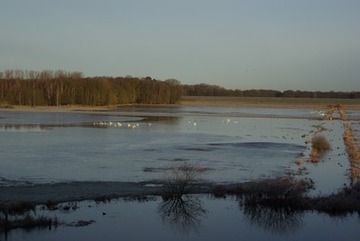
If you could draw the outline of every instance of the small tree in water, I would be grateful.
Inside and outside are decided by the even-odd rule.
[[[169,197],[167,198],[176,197],[180,197],[183,195],[188,193],[190,189],[190,185],[196,181],[197,179],[198,173],[206,169],[191,164],[187,162],[185,162],[180,165],[173,168],[168,172],[166,173],[164,178],[165,184],[165,190],[164,197]]]

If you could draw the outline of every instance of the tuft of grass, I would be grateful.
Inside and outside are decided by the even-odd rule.
[[[297,159],[293,162],[298,166],[301,166],[302,164],[302,160],[301,159]]]
[[[311,162],[316,163],[318,163],[321,156],[323,156],[324,153],[331,149],[331,145],[330,144],[324,136],[320,135],[316,135],[311,141],[312,151],[311,149],[310,158]]]
[[[317,135],[319,136],[315,136],[312,140],[312,147],[315,151],[316,150],[320,152],[324,152],[327,151],[331,149],[331,146],[327,139],[323,136],[321,135]]]

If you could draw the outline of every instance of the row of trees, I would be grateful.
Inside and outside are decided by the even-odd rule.
[[[124,104],[173,104],[179,101],[182,96],[228,96],[251,97],[279,97],[302,98],[339,98],[360,99],[360,91],[356,92],[342,92],[298,91],[288,90],[283,92],[275,90],[251,89],[253,90],[226,89],[220,86],[204,84],[188,85],[183,85],[178,81],[174,79],[170,79],[163,81],[153,79],[149,77],[144,78],[124,77],[84,77],[81,72],[69,72],[61,70],[53,71],[49,70],[39,71],[6,70],[0,73],[0,103],[6,103],[12,105],[49,105],[53,106],[64,105],[93,105],[98,106]]]
[[[182,93],[182,87],[179,81],[171,79],[165,81],[155,80],[149,77],[144,78],[122,77],[84,77],[82,73],[78,72],[67,72],[62,70],[54,71],[47,70],[39,72],[33,71],[7,70],[0,73],[0,102],[15,105],[32,105],[30,106],[45,105],[55,106],[62,105],[93,105],[97,106],[123,104],[173,104],[180,100]]]
[[[297,91],[289,90],[284,91],[259,89],[243,90],[236,89],[234,90],[230,89],[226,89],[220,86],[215,85],[201,84],[197,84],[195,85],[183,85],[184,95],[189,96],[226,96],[249,97],[269,97],[304,98],[341,98],[356,99],[360,99],[360,91],[355,92],[337,92],[331,91],[327,92],[315,91],[303,91],[295,90]]]

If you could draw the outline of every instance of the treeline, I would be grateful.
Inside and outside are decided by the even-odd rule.
[[[61,70],[56,71],[46,70],[39,72],[35,71],[7,70],[0,73],[0,103],[5,103],[11,105],[28,105],[32,106],[45,105],[53,106],[66,105],[82,105],[99,106],[123,104],[173,104],[179,101],[183,93],[181,83],[173,78],[165,81],[155,80],[149,77],[144,78],[124,77],[84,77],[81,72],[69,72]]]
[[[339,92],[331,91],[327,92],[315,91],[303,91],[295,90],[297,91],[289,90],[284,91],[272,90],[255,89],[247,90],[242,90],[236,89],[234,90],[230,89],[226,89],[220,86],[215,85],[201,84],[194,85],[183,85],[184,95],[189,96],[224,96],[247,97],[273,97],[296,98],[327,98],[360,99],[360,91],[355,92]]]
[[[275,97],[298,98],[337,98],[360,99],[360,91],[355,92],[333,92],[288,90],[284,91],[256,89],[246,90],[234,89],[226,89],[220,86],[204,84],[186,85],[182,85],[178,80],[170,79],[164,81],[152,79],[151,77],[141,78],[129,77],[86,77],[80,72],[68,72],[63,70],[51,71],[53,70],[35,71],[11,70],[6,70],[0,73],[0,104],[37,106],[46,105],[54,106],[65,105],[79,105],[100,106],[124,104],[173,104],[178,102],[183,95],[188,96],[224,96],[247,97]]]

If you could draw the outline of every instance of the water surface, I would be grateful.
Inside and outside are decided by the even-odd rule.
[[[350,215],[346,217],[330,217],[324,214],[308,212],[299,212],[288,210],[270,210],[265,208],[247,207],[241,206],[236,198],[216,199],[204,196],[193,195],[183,197],[181,201],[177,200],[165,201],[158,197],[143,202],[120,200],[98,204],[93,201],[82,202],[75,205],[79,208],[75,211],[60,211],[50,212],[51,217],[56,218],[65,224],[49,230],[34,230],[30,231],[16,230],[7,234],[7,241],[20,240],[34,241],[47,240],[90,240],[162,240],[195,240],[199,241],[218,240],[317,240],[327,240],[331,241],[340,239],[349,241],[358,240],[360,233],[360,221],[358,215]],[[92,223],[87,226],[75,227],[79,221]],[[48,211],[42,211],[38,209],[38,215],[48,214]]]
[[[80,181],[129,181],[133,182],[163,179],[165,171],[184,162],[189,162],[208,170],[201,174],[201,180],[220,183],[236,182],[283,175],[290,170],[296,171],[298,167],[293,162],[299,158],[308,171],[306,173],[317,182],[322,191],[332,191],[342,186],[347,181],[346,174],[348,165],[341,137],[343,129],[340,121],[323,121],[310,118],[297,118],[307,116],[316,118],[320,110],[240,108],[182,107],[141,108],[121,108],[118,112],[86,113],[0,112],[0,146],[1,158],[0,181],[2,185],[12,185]],[[326,129],[325,133],[332,142],[333,150],[317,166],[307,162],[312,134],[318,124],[324,125]],[[231,116],[233,112],[260,114],[271,113],[273,117],[249,117]],[[277,115],[291,116],[287,118],[278,118]],[[144,112],[153,114],[145,117]],[[168,113],[176,113],[176,115],[165,115]],[[131,114],[122,114],[131,110]],[[332,172],[332,179],[327,177]]]
[[[301,178],[306,177],[314,180],[316,187],[312,195],[328,194],[336,191],[349,183],[348,173],[349,163],[342,137],[344,124],[339,120],[322,120],[318,118],[325,110],[307,110],[243,108],[179,107],[167,108],[122,108],[117,111],[98,113],[66,113],[0,112],[0,185],[36,185],[42,183],[85,181],[99,181],[132,182],[158,180],[164,178],[166,171],[187,161],[205,169],[199,176],[204,181],[220,183],[240,182],[254,179],[290,175]],[[75,211],[47,211],[39,207],[36,214],[56,218],[66,224],[50,230],[15,230],[6,234],[6,240],[120,240],[242,240],[359,240],[359,218],[357,214],[334,218],[314,212],[301,212],[285,209],[271,210],[261,207],[245,207],[236,198],[214,199],[208,196],[193,195],[184,197],[182,201],[174,202],[157,197],[153,197],[143,202],[120,200],[100,204],[90,201],[73,204],[80,208]],[[332,148],[318,163],[309,163],[310,141],[320,124],[324,129],[321,133],[330,141]],[[359,138],[360,123],[354,119],[351,124],[355,134]],[[84,227],[73,227],[79,220],[96,222]],[[350,116],[359,116],[355,110]],[[0,240],[5,239],[5,234],[1,234]],[[252,115],[246,117],[241,114]]]

